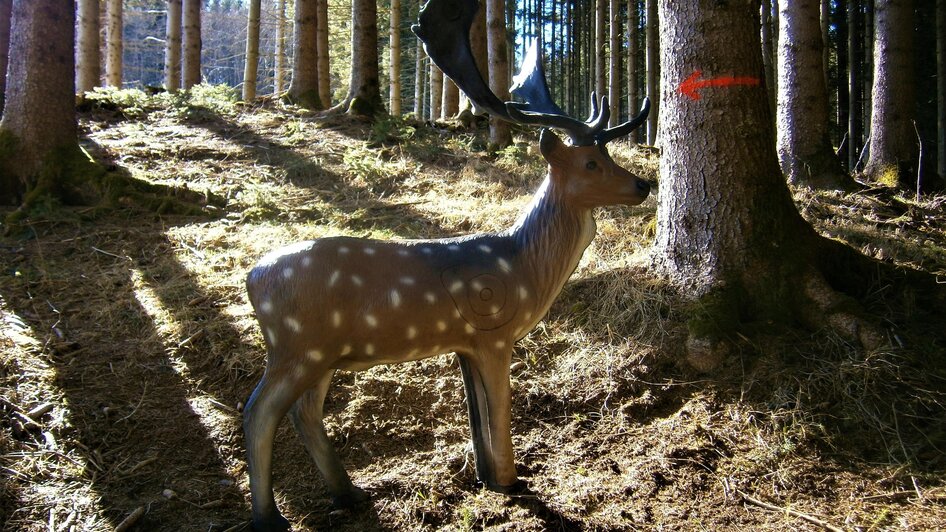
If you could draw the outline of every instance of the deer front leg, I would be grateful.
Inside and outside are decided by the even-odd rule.
[[[316,386],[306,391],[295,403],[290,411],[290,417],[307,450],[317,465],[332,496],[333,505],[337,507],[348,507],[369,499],[368,493],[353,485],[325,429],[323,421],[323,407],[326,394],[335,370],[328,370],[319,380]]]
[[[509,494],[522,488],[516,473],[511,437],[511,392],[509,375],[512,350],[504,348],[460,356],[460,365],[467,397],[477,474],[478,478],[490,490]]]

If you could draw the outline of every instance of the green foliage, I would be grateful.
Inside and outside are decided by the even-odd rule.
[[[398,144],[410,141],[414,139],[417,132],[417,128],[407,121],[400,117],[384,116],[375,121],[369,134],[369,142],[373,145]]]
[[[174,93],[166,93],[160,96],[168,99],[169,107],[180,116],[192,119],[198,119],[213,115],[232,115],[236,113],[239,96],[235,88],[224,85],[215,85],[199,84],[188,90]]]
[[[97,87],[81,96],[78,108],[81,111],[97,109],[116,111],[120,112],[125,119],[139,119],[144,117],[148,111],[154,110],[160,107],[160,103],[143,91],[138,89],[121,89],[114,87]]]

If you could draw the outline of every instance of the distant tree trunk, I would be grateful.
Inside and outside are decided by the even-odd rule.
[[[484,78],[488,78],[489,69],[488,52],[486,21],[486,11],[482,6],[477,11],[470,32],[471,49],[477,68]]]
[[[762,0],[760,12],[761,28],[762,56],[765,82],[771,114],[774,121],[776,114],[777,91],[775,51],[776,46],[773,42],[772,9],[773,0]]]
[[[509,99],[509,71],[507,51],[506,30],[506,21],[504,0],[486,0],[487,34],[489,70],[489,85],[491,89],[501,100],[505,101]],[[512,143],[511,131],[507,123],[497,118],[489,117],[490,143],[499,148],[506,147]]]
[[[836,0],[836,8],[834,12],[833,23],[837,33],[837,75],[836,85],[837,97],[837,121],[839,132],[839,146],[838,155],[847,171],[853,173],[853,169],[848,166],[848,154],[851,149],[851,144],[847,134],[848,126],[849,101],[850,97],[847,75],[849,61],[848,56],[848,46],[846,16],[846,0]]]
[[[829,74],[829,69],[830,35],[829,31],[830,27],[830,0],[821,0],[820,5],[820,18],[822,42],[822,60],[824,71],[823,75],[825,80],[826,91],[830,87]]]
[[[70,169],[70,157],[79,156],[75,107],[74,34],[75,18],[74,3],[60,0],[16,0],[12,7],[12,23],[6,86],[4,114],[0,123],[0,145],[5,146],[0,153],[0,204],[16,204],[41,195],[52,195],[68,202],[76,200],[69,181],[79,178]]]
[[[292,68],[292,77],[287,96],[290,101],[307,109],[321,109],[322,107],[318,91],[317,44],[317,9],[316,0],[296,0],[295,5],[294,32],[294,50]]]
[[[414,113],[415,119],[420,120],[424,119],[424,88],[426,80],[426,74],[425,61],[426,55],[423,46],[423,41],[416,37],[415,71],[414,100]]]
[[[332,95],[330,84],[330,62],[328,12],[328,0],[317,0],[318,9],[317,26],[317,44],[318,88],[319,98],[324,107],[331,107]]]
[[[352,0],[352,64],[349,91],[345,101],[337,109],[345,109],[348,113],[361,116],[372,116],[384,112],[380,91],[378,49],[377,0]]]
[[[873,62],[873,54],[872,50],[874,41],[873,24],[873,0],[865,0],[863,9],[862,46],[863,61],[861,87],[862,85],[862,97],[860,122],[862,126],[862,137],[866,143],[870,135],[870,120],[872,108]]]
[[[107,51],[106,56],[106,85],[122,88],[123,30],[123,0],[107,0],[106,7],[106,15],[107,19],[106,34]]]
[[[442,101],[441,118],[445,120],[455,117],[459,111],[459,90],[455,83],[448,77],[444,76],[443,80]]]
[[[400,0],[391,0],[390,27],[390,90],[389,94],[390,108],[391,115],[397,117],[401,116],[401,83],[400,79],[401,73],[400,24],[400,11],[401,9]]]
[[[243,101],[253,101],[256,97],[256,89],[258,73],[259,53],[260,19],[261,0],[249,0],[248,11],[247,29],[246,52],[242,96]]]
[[[201,20],[202,0],[183,0],[183,89],[189,89],[201,82],[201,51],[202,47],[201,34]]]
[[[627,31],[628,49],[627,53],[628,57],[627,65],[628,93],[628,113],[633,114],[639,108],[638,97],[639,88],[638,77],[638,44],[639,36],[638,27],[639,21],[638,4],[638,0],[629,0],[628,9]],[[629,136],[629,140],[634,143],[639,142],[639,129],[632,132]]]
[[[431,60],[430,65],[430,91],[429,98],[430,120],[434,121],[440,119],[442,112],[442,96],[444,76],[441,70]]]
[[[165,87],[169,92],[174,92],[180,89],[181,83],[182,13],[182,5],[181,0],[168,0],[167,7],[166,43],[165,48]]]
[[[913,44],[913,0],[878,0],[875,5],[875,34],[873,104],[870,149],[870,155],[864,172],[870,180],[890,186],[901,187],[910,182],[910,176],[915,176],[917,170],[918,146],[913,120],[915,106]]]
[[[660,99],[659,95],[660,65],[660,49],[658,37],[658,17],[657,0],[646,0],[646,21],[645,34],[646,44],[646,90],[652,106],[647,121],[647,142],[651,145],[656,144],[657,136],[659,107]]]
[[[0,0],[0,115],[2,115],[5,100],[6,84],[6,75],[9,58],[10,33],[12,18],[12,0]]]
[[[793,0],[781,2],[779,17],[777,127],[777,150],[782,171],[791,183],[818,188],[847,188],[854,184],[844,172],[830,142],[828,134],[828,101],[821,54],[823,43],[820,28],[820,0]]]
[[[77,13],[78,19],[77,46],[76,85],[77,92],[81,94],[91,90],[100,84],[101,70],[100,47],[100,17],[99,0],[79,0]],[[8,6],[11,0],[3,0]]]
[[[937,73],[937,121],[938,139],[937,162],[937,172],[941,179],[946,179],[946,0],[937,0],[936,9],[936,23],[937,45],[936,51]]]
[[[848,124],[848,137],[850,149],[848,153],[848,166],[853,174],[863,145],[861,116],[862,94],[863,41],[861,39],[860,22],[860,0],[848,0],[847,9],[848,65],[848,89],[849,93]]]
[[[607,94],[607,78],[605,61],[606,37],[607,10],[608,0],[595,0],[595,69],[594,74],[595,78],[595,90],[598,98]]]
[[[695,2],[680,10],[678,0],[660,0],[660,27],[662,47],[662,93],[660,181],[654,255],[656,268],[683,293],[697,300],[688,325],[687,358],[696,369],[713,370],[735,355],[731,343],[745,325],[759,324],[768,329],[772,323],[803,323],[819,329],[827,325],[868,348],[877,348],[885,341],[876,328],[860,318],[835,287],[856,284],[853,266],[864,258],[849,248],[819,236],[799,214],[778,166],[766,94],[762,86],[738,86],[702,89],[701,100],[694,100],[677,90],[679,83],[695,72],[756,76],[762,73],[757,1]]]
[[[286,0],[278,0],[276,10],[276,21],[274,63],[274,94],[281,94],[285,89],[286,53],[286,23],[285,19],[286,11]]]
[[[611,108],[610,125],[615,127],[621,120],[621,71],[620,67],[622,63],[620,34],[620,21],[621,9],[619,0],[610,0],[609,15],[610,13],[609,30],[609,76],[608,85],[609,103]]]

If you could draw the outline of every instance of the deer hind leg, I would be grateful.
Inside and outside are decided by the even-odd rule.
[[[248,472],[251,491],[253,530],[289,530],[289,523],[279,512],[276,506],[272,486],[272,459],[274,438],[277,427],[293,403],[312,383],[311,369],[302,366],[278,372],[269,367],[248,401],[244,411],[243,425],[246,443]]]
[[[333,505],[337,507],[348,507],[369,499],[368,493],[353,485],[333,444],[328,436],[323,423],[323,407],[326,394],[335,370],[329,369],[320,377],[316,385],[303,393],[290,410],[290,417],[296,430],[310,455],[316,463],[333,498]]]
[[[507,493],[521,489],[516,472],[511,437],[511,394],[509,374],[511,351],[502,349],[502,352],[482,352],[475,355],[460,355],[460,365],[467,397],[477,474],[480,480],[490,490]]]

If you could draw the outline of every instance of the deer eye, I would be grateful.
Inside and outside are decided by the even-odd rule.
[[[598,167],[597,162],[592,160],[593,161],[588,161],[586,164],[586,169],[589,170],[594,170]]]

